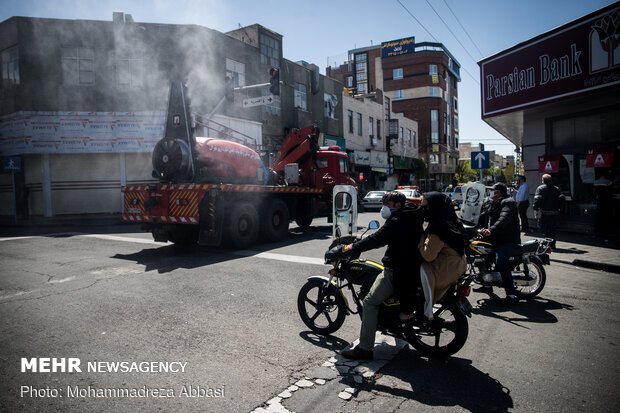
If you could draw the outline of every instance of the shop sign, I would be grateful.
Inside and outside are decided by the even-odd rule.
[[[518,110],[553,100],[583,93],[604,87],[620,84],[620,47],[617,47],[616,21],[620,8],[617,3],[596,12],[498,54],[480,62],[481,71],[482,117],[484,118]]]
[[[553,155],[549,156],[538,156],[538,173],[556,173],[559,171],[559,167],[561,155]]]
[[[415,37],[406,38],[385,42],[381,43],[381,57],[383,58],[396,56],[415,52]]]
[[[387,152],[381,151],[375,151],[371,150],[370,155],[370,163],[371,167],[385,168],[388,164],[388,156]]]
[[[323,146],[336,146],[340,147],[341,151],[346,151],[346,143],[345,139],[328,135],[323,135],[322,147]]]
[[[395,169],[408,170],[410,169],[410,158],[401,157],[397,156],[394,156],[394,167]]]
[[[614,154],[614,148],[597,148],[595,149],[590,149],[587,151],[586,162],[586,167],[591,168],[596,168],[600,167],[605,168],[611,167],[612,165]]]
[[[356,165],[370,165],[370,161],[371,153],[366,151],[354,151],[353,156],[353,163]]]

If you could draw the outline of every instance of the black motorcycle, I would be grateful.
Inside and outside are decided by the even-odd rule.
[[[543,266],[550,264],[550,246],[554,239],[547,238],[528,241],[517,245],[509,261],[509,265],[512,272],[516,294],[519,299],[530,299],[536,297],[544,288],[546,281],[546,272]],[[466,226],[472,237],[466,250],[468,266],[467,275],[472,281],[483,286],[490,287],[494,286],[503,287],[501,275],[495,268],[495,247],[480,235],[475,228]]]
[[[329,276],[311,276],[299,292],[297,302],[299,314],[306,326],[316,333],[326,335],[338,331],[348,314],[362,314],[364,297],[368,294],[376,278],[385,269],[381,264],[343,253],[340,245],[350,243],[352,239],[341,240],[339,237],[325,254],[325,262],[333,266],[329,271]],[[404,323],[399,319],[400,307],[398,297],[394,294],[386,300],[380,308],[378,319],[378,330],[384,334],[406,340],[424,356],[435,357],[446,357],[456,353],[462,348],[468,338],[468,322],[467,317],[471,317],[472,308],[467,298],[471,290],[469,277],[461,277],[434,306],[434,319],[429,321],[423,315],[424,296],[420,287],[415,293],[419,304],[412,321]],[[345,288],[349,290],[354,303],[352,308],[345,294]],[[367,230],[379,228],[378,221],[371,221]]]

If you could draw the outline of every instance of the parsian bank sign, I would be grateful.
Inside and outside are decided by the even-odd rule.
[[[482,118],[489,117],[522,109],[554,100],[588,92],[620,83],[620,1],[602,9],[479,62],[481,73]]]

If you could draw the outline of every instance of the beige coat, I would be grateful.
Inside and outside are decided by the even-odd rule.
[[[433,303],[436,303],[445,293],[452,284],[465,272],[467,264],[465,255],[461,256],[451,247],[445,243],[435,234],[429,234],[422,237],[418,247],[422,256],[425,261],[422,265],[427,275],[430,286],[433,293]]]

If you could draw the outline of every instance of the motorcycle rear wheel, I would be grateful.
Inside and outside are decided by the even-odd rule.
[[[537,296],[543,289],[545,285],[546,281],[546,272],[544,269],[542,264],[536,261],[531,261],[528,266],[529,271],[529,275],[533,278],[532,285],[526,286],[515,286],[515,294],[518,298],[523,299],[531,299]]]
[[[341,293],[336,287],[328,285],[326,281],[314,280],[309,280],[301,289],[298,295],[297,304],[299,313],[302,320],[306,326],[316,333],[324,335],[330,334],[338,330],[344,322],[346,316],[347,310],[346,304]]]
[[[434,312],[434,319],[429,330],[417,334],[409,341],[413,346],[422,356],[438,358],[448,357],[456,353],[462,348],[466,341],[468,336],[468,323],[467,318],[461,311],[454,300],[450,299],[443,302]]]

